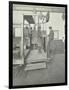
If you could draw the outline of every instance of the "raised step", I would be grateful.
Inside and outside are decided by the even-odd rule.
[[[31,70],[42,69],[47,67],[46,62],[43,62],[39,63],[27,64],[25,68],[25,71]]]

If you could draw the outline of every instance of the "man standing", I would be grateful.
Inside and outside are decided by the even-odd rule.
[[[48,34],[49,39],[47,47],[47,58],[51,58],[51,48],[50,50],[51,46],[51,43],[54,39],[54,30],[53,32],[52,27],[49,27],[50,31],[49,36]]]
[[[43,32],[42,39],[43,37],[42,41],[43,43],[42,44],[44,52],[46,52],[47,46],[46,48],[47,40],[46,42],[47,34],[45,29]]]

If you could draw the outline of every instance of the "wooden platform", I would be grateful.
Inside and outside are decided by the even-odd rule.
[[[47,67],[46,62],[38,62],[40,63],[35,63],[27,64],[24,70],[26,71],[31,70],[42,69]]]

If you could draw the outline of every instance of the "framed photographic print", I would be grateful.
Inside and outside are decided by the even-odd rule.
[[[63,85],[67,85],[67,5],[61,4],[55,4],[41,3],[25,2],[21,2],[9,1],[9,88],[21,88],[32,87],[51,86]]]

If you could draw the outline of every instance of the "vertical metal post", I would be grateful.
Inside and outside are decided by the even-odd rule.
[[[23,16],[23,40],[22,38],[23,44],[23,57],[24,63],[25,65],[24,53],[24,13]]]

